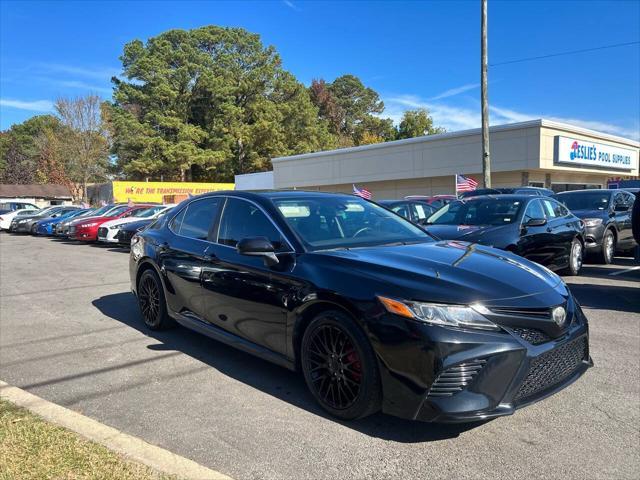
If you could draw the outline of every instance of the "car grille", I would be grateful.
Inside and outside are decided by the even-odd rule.
[[[551,309],[547,308],[519,308],[497,307],[491,307],[490,310],[499,315],[522,317],[541,318],[547,319],[551,317]]]
[[[471,383],[483,367],[487,360],[472,360],[472,361],[456,365],[441,372],[436,379],[429,390],[428,397],[439,397],[450,396],[462,390]]]
[[[106,238],[108,233],[108,229],[105,227],[100,227],[97,232],[99,238]]]
[[[514,398],[514,401],[521,401],[561,382],[570,376],[576,370],[587,355],[587,339],[583,336],[571,342],[549,351],[533,359],[531,362],[529,371],[527,375]]]
[[[78,228],[74,226],[70,226],[68,232],[69,230],[69,234],[75,234],[77,229]]]
[[[515,327],[511,330],[519,336],[524,340],[534,345],[538,345],[549,341],[552,339],[547,334],[539,330],[535,329],[525,328],[519,327]]]

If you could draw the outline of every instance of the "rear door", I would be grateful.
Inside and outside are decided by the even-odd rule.
[[[572,243],[574,232],[568,227],[566,215],[569,211],[559,203],[549,198],[542,198],[541,201],[543,205],[547,219],[547,238],[549,253],[548,265],[559,267],[567,266]]]
[[[211,244],[208,240],[209,232],[215,221],[222,199],[218,197],[206,197],[191,202],[169,221],[167,238],[161,237],[156,237],[160,243],[155,246],[157,254],[157,262],[165,280],[167,301],[170,309],[175,312],[200,319],[204,318],[204,299],[201,284],[202,267]]]

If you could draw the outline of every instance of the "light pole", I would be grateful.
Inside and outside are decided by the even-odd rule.
[[[489,121],[488,102],[487,79],[488,62],[487,41],[487,0],[481,0],[481,104],[482,126],[482,151],[483,183],[485,188],[491,188],[491,182],[490,153],[489,142]]]

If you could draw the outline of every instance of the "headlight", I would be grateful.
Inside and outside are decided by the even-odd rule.
[[[99,224],[99,222],[90,222],[92,223],[81,224],[80,227],[83,228],[87,228],[95,226]]]
[[[583,219],[583,221],[586,227],[594,227],[600,225],[604,221],[600,218],[586,218],[588,219]]]
[[[480,305],[474,305],[470,306],[437,304],[397,300],[379,296],[378,298],[387,310],[391,313],[410,318],[429,324],[453,327],[458,327],[491,330],[499,330],[499,327],[482,315],[481,312],[486,311],[486,308]]]

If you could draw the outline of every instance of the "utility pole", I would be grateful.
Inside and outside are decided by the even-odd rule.
[[[487,40],[487,0],[481,0],[481,104],[482,126],[482,151],[483,183],[485,188],[491,188],[491,182],[490,153],[489,142],[489,120],[488,103],[487,80],[488,63]]]

